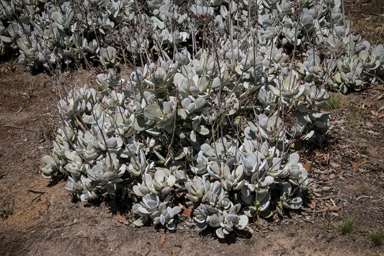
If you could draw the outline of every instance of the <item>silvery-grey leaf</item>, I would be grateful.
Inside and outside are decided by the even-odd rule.
[[[163,225],[164,227],[165,223],[165,218],[163,214],[161,214],[160,217],[160,221],[161,225]]]
[[[225,237],[225,233],[224,235],[223,230],[220,226],[220,228],[216,229],[216,235],[220,238],[224,239]]]
[[[215,214],[211,215],[208,222],[211,227],[219,227],[220,225],[221,219],[219,214]]]
[[[142,207],[140,207],[137,209],[138,211],[139,212],[146,215],[150,215],[150,212],[144,208]]]

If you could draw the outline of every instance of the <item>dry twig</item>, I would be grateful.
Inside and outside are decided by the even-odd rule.
[[[18,129],[24,129],[32,132],[36,132],[34,130],[24,127],[15,126],[9,125],[4,125],[4,127],[6,127]]]

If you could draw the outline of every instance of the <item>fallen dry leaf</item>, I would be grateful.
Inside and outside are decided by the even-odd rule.
[[[373,110],[370,111],[373,116],[377,117],[378,116],[378,112],[377,112]]]
[[[116,214],[117,220],[121,223],[122,223],[126,225],[128,225],[128,221],[126,220],[121,216],[119,211],[118,210]]]
[[[4,66],[0,69],[0,73],[7,72],[9,68],[8,66]]]
[[[310,240],[314,245],[314,242],[315,244],[314,239],[310,239]]]
[[[308,205],[311,209],[315,209],[317,201],[314,201],[309,204]]]
[[[329,211],[337,211],[341,209],[343,207],[334,206],[326,204],[327,206],[327,207],[317,211],[315,211],[315,213],[319,213]]]
[[[187,209],[184,209],[182,215],[183,215],[187,216],[191,218],[192,216],[192,211]]]
[[[166,238],[166,235],[163,235],[160,240],[160,246],[163,246],[164,243]]]
[[[374,125],[370,122],[367,122],[366,124],[369,128],[373,128]]]
[[[310,172],[312,168],[312,164],[311,163],[307,163],[303,165],[304,168],[309,172]]]
[[[337,211],[341,209],[343,207],[329,205],[328,208],[329,211]]]
[[[359,164],[357,162],[349,161],[351,164],[353,168],[353,170],[357,170],[359,166]]]
[[[325,180],[325,174],[323,173],[322,172],[320,176],[322,180]]]
[[[355,179],[348,177],[350,176],[345,175],[343,176],[349,180],[354,181]]]
[[[330,153],[326,153],[328,154],[324,154],[324,160],[327,162],[329,162],[330,157]]]
[[[350,147],[350,145],[340,145],[339,147],[342,149]]]
[[[322,183],[325,184],[330,184],[336,181],[336,179],[331,179],[333,180],[330,180],[326,182]]]
[[[343,180],[345,179],[343,176],[344,171],[341,171],[338,176],[339,176],[340,179]]]

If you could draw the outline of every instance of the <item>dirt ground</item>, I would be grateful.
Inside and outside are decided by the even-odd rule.
[[[55,119],[54,101],[50,96],[55,94],[51,83],[52,77],[42,72],[32,74],[25,72],[23,67],[17,65],[13,72],[5,63],[0,63],[0,207],[9,205],[11,214],[6,218],[0,218],[0,255],[172,255],[356,255],[384,255],[384,245],[374,246],[369,235],[384,228],[384,85],[379,83],[364,91],[347,95],[333,94],[330,109],[333,127],[328,133],[325,141],[321,146],[301,148],[302,162],[310,172],[310,188],[301,211],[286,212],[284,218],[261,219],[251,224],[245,231],[232,234],[225,239],[217,239],[210,230],[199,231],[188,216],[181,216],[177,230],[172,232],[152,227],[135,228],[132,223],[133,217],[125,205],[106,198],[95,204],[77,202],[65,191],[66,180],[46,180],[41,177],[41,157],[48,153],[58,123]],[[365,25],[383,28],[380,24],[383,15],[366,11],[365,16],[354,13],[357,23],[356,30],[365,30]],[[344,234],[339,230],[347,219],[354,223],[350,233]],[[366,2],[352,1],[350,6],[366,8]],[[368,15],[374,16],[375,22],[362,22]],[[82,78],[89,83],[87,71],[82,71]],[[117,215],[128,221],[119,222]],[[160,245],[160,240],[165,237],[164,245]]]
[[[0,206],[10,205],[12,212],[6,219],[0,217],[0,255],[108,255],[238,255],[242,254],[265,255],[384,255],[384,246],[373,246],[369,234],[384,228],[384,165],[382,156],[384,152],[384,90],[381,84],[365,91],[348,95],[332,94],[332,102],[340,105],[331,111],[333,118],[331,123],[334,127],[329,132],[322,146],[302,148],[303,161],[310,170],[311,184],[305,204],[299,212],[287,212],[285,218],[276,218],[267,221],[262,219],[250,225],[246,231],[234,234],[223,240],[216,238],[210,230],[200,232],[189,217],[183,215],[176,232],[172,233],[152,227],[136,228],[131,223],[133,219],[126,207],[107,198],[94,205],[78,202],[65,190],[66,180],[44,180],[40,174],[41,157],[47,153],[56,126],[54,103],[51,96],[54,92],[49,82],[52,78],[43,73],[35,75],[26,72],[19,65],[13,73],[6,64],[2,64],[0,78]],[[343,235],[337,228],[343,224],[343,217],[354,221],[353,232]],[[117,220],[117,210],[127,222],[127,226]],[[160,238],[166,237],[165,243],[160,247]]]

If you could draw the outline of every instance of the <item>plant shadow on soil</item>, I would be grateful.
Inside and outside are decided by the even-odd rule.
[[[216,240],[221,243],[228,245],[235,244],[239,241],[239,238],[244,239],[251,239],[253,234],[248,231],[244,230],[235,230],[237,231],[231,233],[223,239],[222,238],[218,238],[215,234],[215,228],[209,227],[199,232],[199,236],[203,239],[209,238],[210,239]]]

